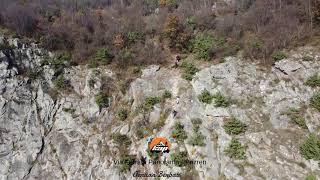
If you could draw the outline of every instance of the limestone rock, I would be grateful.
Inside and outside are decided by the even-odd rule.
[[[56,91],[52,81],[57,72],[49,65],[40,66],[45,54],[53,57],[51,53],[39,48],[37,44],[20,43],[18,39],[7,39],[0,36],[0,43],[7,42],[15,47],[12,54],[0,54],[0,179],[131,179],[135,179],[131,174],[137,170],[153,173],[158,169],[168,172],[179,172],[186,176],[191,175],[185,169],[172,165],[133,165],[130,172],[122,173],[115,161],[119,160],[121,153],[111,138],[112,133],[117,132],[126,135],[132,142],[125,152],[135,157],[140,155],[149,158],[147,151],[147,137],[167,137],[172,144],[171,153],[162,155],[162,159],[170,160],[173,152],[186,151],[190,159],[207,161],[205,165],[195,165],[192,174],[195,178],[202,179],[212,178],[243,179],[303,179],[310,172],[320,175],[318,162],[304,159],[299,152],[299,145],[308,132],[295,125],[284,113],[289,107],[299,107],[305,105],[305,117],[309,132],[317,132],[320,125],[319,120],[320,114],[307,106],[314,90],[304,85],[305,80],[320,69],[319,54],[313,48],[297,49],[290,58],[277,62],[271,70],[263,70],[256,64],[234,57],[228,57],[224,63],[209,66],[199,71],[191,82],[183,80],[180,71],[158,66],[145,67],[140,77],[131,82],[129,90],[125,93],[112,92],[112,102],[109,107],[100,109],[95,101],[95,96],[104,86],[116,83],[119,77],[107,67],[92,69],[82,66],[65,68],[63,72],[73,88],[72,92]],[[230,99],[232,105],[228,107],[216,107],[212,104],[208,105],[199,102],[198,95],[205,89],[212,93],[221,92]],[[232,138],[237,138],[246,148],[246,160],[233,160],[225,155],[224,150],[229,144]],[[234,116],[249,126],[245,133],[232,136],[226,133],[224,127],[225,119]],[[163,101],[144,114],[139,112],[138,108],[147,97],[161,97],[165,90],[172,92],[172,98]],[[205,146],[192,146],[189,142],[190,137],[195,134],[192,119],[200,119],[199,131],[204,137]],[[181,122],[188,137],[180,142],[171,136],[175,122]],[[18,72],[22,68],[30,69],[41,68],[43,75],[33,80]],[[120,122],[114,117],[120,105],[128,106],[131,111],[126,121]],[[310,52],[315,60],[311,62],[301,60],[305,51]],[[177,115],[173,117],[172,110],[177,110]]]

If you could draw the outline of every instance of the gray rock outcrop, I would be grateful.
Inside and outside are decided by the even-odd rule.
[[[53,55],[34,44],[24,44],[15,39],[1,39],[0,43],[7,43],[13,48],[0,52],[0,179],[131,179],[135,179],[132,174],[135,170],[153,172],[160,169],[166,172],[179,172],[186,176],[191,176],[187,169],[169,165],[145,165],[134,164],[130,172],[122,173],[114,162],[119,159],[119,150],[110,135],[115,132],[128,135],[132,142],[128,149],[130,154],[148,156],[146,138],[138,138],[136,132],[141,129],[158,123],[158,127],[153,127],[147,135],[168,137],[172,145],[171,151],[182,150],[187,151],[189,158],[206,161],[206,165],[194,165],[191,178],[198,179],[304,179],[308,173],[313,172],[319,177],[320,171],[316,161],[303,159],[299,152],[299,145],[309,132],[316,132],[320,125],[320,113],[306,105],[305,117],[308,130],[303,130],[282,113],[289,108],[309,104],[309,99],[316,90],[304,85],[305,80],[320,69],[319,54],[313,54],[314,61],[303,61],[300,55],[303,51],[316,52],[316,50],[305,48],[298,49],[287,59],[277,62],[271,70],[266,70],[258,65],[236,57],[227,57],[226,62],[201,69],[190,82],[183,79],[179,71],[157,66],[150,66],[142,70],[142,75],[133,81],[125,94],[115,91],[111,95],[113,101],[109,108],[99,108],[95,101],[95,96],[106,82],[115,84],[119,79],[115,73],[105,67],[90,69],[84,66],[66,67],[63,72],[70,83],[73,90],[69,92],[59,91],[54,93],[54,70],[48,65],[42,65],[43,57]],[[248,126],[246,133],[235,136],[246,148],[246,160],[232,160],[223,152],[233,138],[226,133],[223,127],[225,120],[233,115]],[[189,138],[193,132],[191,120],[196,118],[201,119],[200,131],[205,138],[203,147],[189,145],[186,141],[178,142],[170,136],[175,122],[182,122]],[[231,99],[232,105],[226,108],[203,104],[198,99],[198,95],[205,89],[213,94],[219,92]],[[166,89],[172,93],[172,98],[154,106],[150,113],[139,113],[139,109],[146,97],[162,95]],[[123,122],[116,119],[117,109],[125,105],[130,111],[129,118]],[[24,74],[24,70],[42,69],[42,75],[33,80]],[[178,112],[176,118],[171,114],[174,109]],[[170,159],[170,155],[163,155],[162,159]]]

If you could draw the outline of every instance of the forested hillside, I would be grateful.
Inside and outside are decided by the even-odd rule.
[[[100,180],[153,179],[214,180],[232,180],[297,179],[315,180],[320,178],[320,6],[320,0],[0,0],[0,180]]]
[[[216,59],[235,54],[241,50],[246,57],[264,62],[272,63],[272,56],[279,56],[281,50],[306,43],[313,36],[318,33],[320,17],[320,0],[272,0],[268,1],[262,0],[239,0],[235,1],[229,0],[146,0],[56,0],[1,0],[0,4],[2,8],[0,19],[1,26],[9,28],[16,36],[30,37],[41,43],[44,48],[62,53],[67,53],[72,56],[72,62],[76,64],[88,63],[92,66],[113,63],[121,66],[154,64],[164,63],[170,53],[195,53],[199,59],[208,60]],[[100,61],[97,56],[102,57],[104,61]]]

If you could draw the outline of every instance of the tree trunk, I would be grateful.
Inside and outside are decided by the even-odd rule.
[[[310,24],[310,29],[312,32],[313,26],[313,21],[312,8],[312,4],[311,0],[309,0],[308,3],[309,3],[308,6],[309,10]]]

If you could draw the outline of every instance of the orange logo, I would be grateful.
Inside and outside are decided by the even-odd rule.
[[[167,138],[163,137],[157,137],[155,138],[154,138],[149,142],[148,147],[151,152],[162,153],[168,153],[170,151],[171,145],[169,141],[168,142]]]

